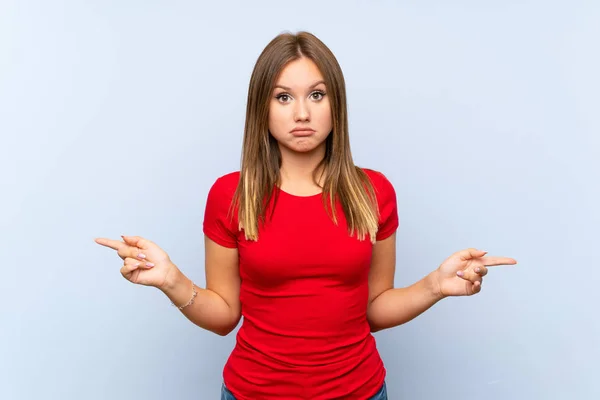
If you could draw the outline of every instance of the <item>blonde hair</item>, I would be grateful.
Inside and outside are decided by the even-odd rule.
[[[256,62],[249,85],[240,178],[231,206],[237,207],[240,229],[244,229],[246,239],[257,241],[260,222],[264,222],[267,215],[267,210],[276,188],[280,183],[281,154],[277,142],[268,131],[269,105],[277,79],[282,69],[290,62],[305,56],[316,64],[323,76],[330,102],[332,117],[332,132],[327,136],[325,155],[313,174],[314,181],[318,184],[317,171],[321,169],[325,176],[322,195],[324,206],[334,223],[338,224],[335,202],[339,200],[346,218],[350,236],[356,234],[361,241],[368,234],[375,243],[379,216],[376,198],[372,184],[364,171],[353,163],[349,141],[345,83],[342,71],[335,57],[328,47],[315,36],[307,32],[300,32],[296,34],[284,33],[274,38],[265,48]]]

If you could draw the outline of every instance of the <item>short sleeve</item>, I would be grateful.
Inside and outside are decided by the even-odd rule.
[[[395,232],[399,225],[396,192],[391,182],[380,172],[375,172],[372,180],[376,194],[380,214],[379,221],[379,228],[376,236],[376,240],[379,241],[387,238]]]
[[[237,248],[237,211],[230,208],[235,190],[235,186],[231,185],[225,177],[220,177],[213,185],[209,191],[206,204],[203,226],[203,231],[206,236],[218,244],[230,248]]]

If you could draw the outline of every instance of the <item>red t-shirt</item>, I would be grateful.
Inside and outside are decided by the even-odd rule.
[[[243,321],[237,335],[236,345],[223,370],[224,383],[238,400],[278,399],[348,399],[365,400],[377,393],[384,381],[386,372],[367,320],[368,279],[372,250],[372,244],[368,235],[361,241],[349,235],[341,204],[337,206],[338,226],[333,223],[322,203],[321,194],[305,197],[292,195],[280,190],[272,220],[259,227],[259,241],[248,241],[238,227],[237,211],[232,221],[227,215],[240,175],[239,171],[217,178],[208,195],[204,223],[204,233],[215,242],[228,248],[239,248],[240,296]],[[375,189],[380,215],[377,241],[389,237],[398,227],[396,196],[393,186],[382,173],[365,169]]]

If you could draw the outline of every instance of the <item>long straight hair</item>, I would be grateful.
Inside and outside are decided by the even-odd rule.
[[[313,61],[322,73],[330,101],[332,120],[332,132],[327,136],[325,155],[313,173],[313,179],[318,185],[317,172],[321,169],[325,177],[322,194],[323,203],[334,224],[338,223],[335,203],[339,201],[345,215],[350,236],[356,234],[361,241],[368,235],[374,244],[378,226],[378,207],[373,187],[366,173],[353,163],[349,140],[345,82],[341,68],[331,50],[315,36],[307,32],[300,32],[296,34],[283,33],[274,38],[265,48],[256,62],[249,85],[241,165],[240,178],[233,200],[232,206],[238,209],[239,228],[243,229],[247,240],[258,241],[259,225],[266,220],[270,202],[280,184],[281,153],[277,142],[270,133],[268,127],[269,106],[276,81],[283,68],[292,61],[305,57]]]

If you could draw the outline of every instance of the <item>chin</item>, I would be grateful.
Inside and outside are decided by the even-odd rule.
[[[298,153],[311,153],[320,150],[322,146],[324,149],[325,143],[312,143],[309,141],[301,141],[285,146],[290,151]]]

